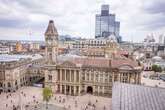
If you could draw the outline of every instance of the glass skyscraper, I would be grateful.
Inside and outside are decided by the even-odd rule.
[[[95,29],[95,38],[102,37],[106,38],[107,37],[111,35],[112,34],[114,34],[117,38],[118,42],[122,41],[121,40],[121,38],[119,34],[120,30],[120,22],[116,21],[115,16],[115,14],[110,14],[109,11],[109,5],[102,5],[101,8],[101,14],[96,14]]]

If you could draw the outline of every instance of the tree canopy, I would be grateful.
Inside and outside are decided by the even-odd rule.
[[[49,101],[52,96],[52,89],[47,87],[46,86],[43,90],[43,100],[47,102]]]
[[[153,66],[152,64],[152,70],[155,72],[162,72],[162,68],[159,66],[154,64]]]

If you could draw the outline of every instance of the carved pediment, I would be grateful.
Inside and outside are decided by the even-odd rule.
[[[69,67],[76,67],[76,64],[73,63],[69,61],[66,61],[64,62],[60,65],[58,66]]]

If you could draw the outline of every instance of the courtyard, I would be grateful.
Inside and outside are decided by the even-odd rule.
[[[86,94],[81,96],[72,96],[60,94],[54,94],[52,98],[49,103],[48,110],[110,110],[111,106],[111,98],[102,97],[94,96],[90,94]],[[13,93],[2,93],[0,96],[1,101],[0,102],[0,110],[13,110],[13,108],[22,108],[22,110],[44,110],[46,109],[45,104],[42,99],[42,88],[34,87],[24,87]]]

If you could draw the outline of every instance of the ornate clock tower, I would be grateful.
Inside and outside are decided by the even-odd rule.
[[[55,28],[53,20],[50,20],[47,28],[45,34],[45,51],[46,65],[44,66],[45,80],[45,87],[50,87],[54,93],[55,92],[57,91],[57,83],[56,85],[57,79],[57,70],[56,68],[57,64],[58,48],[58,36],[57,29]]]
[[[53,20],[50,20],[47,28],[45,33],[45,37],[46,47],[45,49],[46,53],[45,51],[46,55],[46,60],[47,64],[53,65],[54,63],[54,66],[57,62],[58,48],[58,33],[56,28],[55,28]]]

